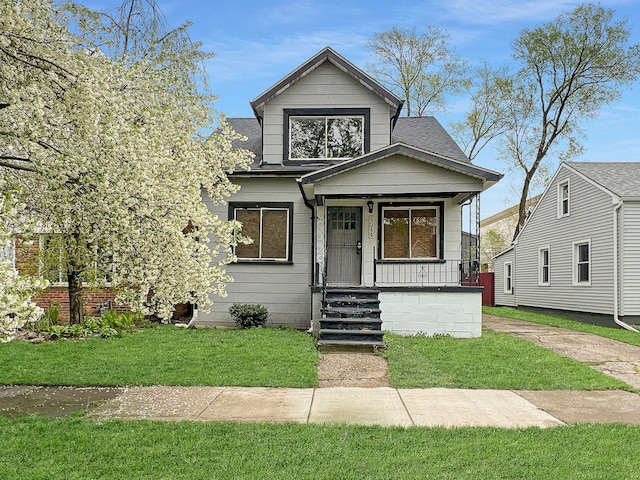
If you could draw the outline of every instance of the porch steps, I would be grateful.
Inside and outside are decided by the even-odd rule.
[[[325,299],[322,309],[318,342],[318,348],[323,351],[371,351],[377,349],[385,348],[382,328],[381,311],[379,307],[378,290],[357,288],[327,288]]]

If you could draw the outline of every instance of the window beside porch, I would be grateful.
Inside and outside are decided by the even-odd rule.
[[[239,261],[287,262],[291,261],[292,204],[268,203],[254,204],[232,203],[230,206],[232,218],[242,223],[242,234],[252,239],[252,243],[248,244],[239,243],[235,248],[235,253]]]
[[[440,208],[436,206],[416,206],[414,207],[382,207],[382,259],[408,260],[415,259],[441,259],[440,248]]]

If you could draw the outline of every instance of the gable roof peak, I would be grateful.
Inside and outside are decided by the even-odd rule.
[[[330,47],[327,46],[314,55],[300,66],[250,102],[250,104],[257,118],[261,118],[260,112],[267,102],[284,91],[297,81],[310,73],[318,67],[328,61],[344,72],[351,76],[366,88],[372,91],[381,97],[389,104],[397,109],[396,116],[401,111],[404,101],[398,97],[385,87],[362,70],[347,60]]]

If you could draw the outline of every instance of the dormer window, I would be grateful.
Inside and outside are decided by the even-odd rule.
[[[284,148],[285,162],[299,163],[308,162],[312,160],[344,160],[359,156],[369,151],[369,109],[284,109],[284,118],[285,131],[284,138]]]

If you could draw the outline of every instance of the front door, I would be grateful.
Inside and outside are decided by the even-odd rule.
[[[327,239],[327,283],[342,285],[361,285],[362,248],[362,207],[327,207],[328,224]]]

